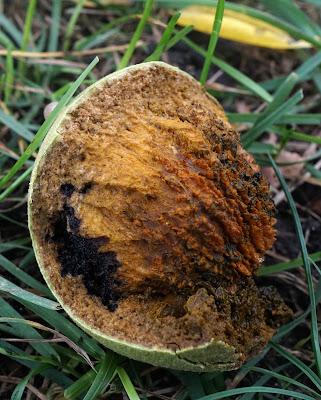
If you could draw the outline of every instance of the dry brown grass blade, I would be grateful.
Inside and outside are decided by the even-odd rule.
[[[46,396],[42,393],[39,390],[29,383],[27,383],[26,387],[27,387],[29,391],[33,393],[38,399],[43,400],[48,400],[47,396]],[[21,382],[21,378],[16,377],[12,377],[4,375],[0,375],[0,381],[6,383],[18,384]]]
[[[70,56],[82,57],[83,56],[96,55],[103,54],[109,52],[124,51],[128,48],[128,43],[123,45],[114,45],[92,49],[83,50],[77,51],[71,51],[63,52],[65,51],[42,52],[32,52],[16,50],[11,51],[12,57],[17,58],[64,58]],[[5,56],[8,54],[8,50],[4,49],[0,49],[0,56]],[[143,41],[138,41],[136,47],[139,47],[143,45]]]
[[[2,142],[0,142],[0,151],[1,151],[6,154],[12,157],[12,158],[17,160],[19,157],[15,152],[10,149]]]
[[[23,320],[16,318],[0,318],[0,322],[21,322],[25,324],[29,325],[37,329],[53,333],[56,338],[60,338],[61,339],[87,362],[90,367],[95,370],[94,366],[91,360],[88,355],[84,350],[71,340],[67,337],[61,333],[55,330],[41,324],[37,322],[29,320]]]

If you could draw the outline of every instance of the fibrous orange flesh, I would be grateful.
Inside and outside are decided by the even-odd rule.
[[[241,148],[238,134],[231,128],[219,104],[188,76],[161,64],[156,64],[148,68],[134,70],[123,77],[101,85],[68,113],[59,129],[59,138],[52,144],[39,168],[33,184],[31,218],[33,235],[38,244],[43,266],[55,291],[84,323],[110,336],[148,347],[175,349],[198,346],[214,340],[227,342],[236,349],[235,366],[256,352],[271,338],[277,325],[288,316],[288,310],[274,290],[257,288],[252,277],[275,238],[274,205],[270,198],[267,182]]]

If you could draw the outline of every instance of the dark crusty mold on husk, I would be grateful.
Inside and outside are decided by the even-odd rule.
[[[32,184],[30,225],[42,266],[55,293],[80,321],[107,336],[148,348],[161,348],[172,352],[203,345],[214,340],[226,343],[234,348],[235,356],[230,368],[239,366],[244,360],[258,352],[272,336],[279,325],[289,318],[290,312],[274,289],[257,287],[253,277],[264,256],[275,240],[274,206],[270,197],[268,183],[240,146],[239,135],[229,124],[220,105],[202,89],[198,83],[186,75],[161,63],[157,63],[144,68],[133,68],[120,79],[107,80],[70,110],[59,127],[59,136],[50,146],[40,163]],[[217,365],[226,361],[217,359]]]

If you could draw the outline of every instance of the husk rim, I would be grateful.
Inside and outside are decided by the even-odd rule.
[[[194,347],[190,347],[178,350],[172,350],[155,346],[149,347],[136,343],[131,343],[113,336],[110,336],[99,330],[90,326],[80,318],[76,314],[70,307],[65,304],[61,296],[58,295],[50,281],[49,276],[43,264],[40,250],[32,226],[32,197],[34,184],[42,165],[45,161],[46,155],[52,146],[61,136],[59,130],[65,118],[68,118],[68,114],[80,104],[89,99],[92,93],[101,87],[106,83],[110,83],[121,79],[132,72],[139,71],[156,67],[162,67],[183,75],[194,82],[196,81],[187,73],[177,68],[163,62],[148,62],[128,67],[106,76],[96,82],[82,92],[67,106],[63,109],[49,130],[39,150],[34,166],[29,185],[28,198],[28,224],[36,259],[42,274],[49,288],[69,317],[80,327],[99,342],[108,348],[118,353],[131,358],[158,366],[181,370],[198,372],[213,371],[224,371],[236,369],[241,365],[240,359],[242,354],[236,352],[234,347],[220,340],[216,341],[213,338],[210,342]],[[225,356],[227,362],[223,363],[214,362],[215,355]]]

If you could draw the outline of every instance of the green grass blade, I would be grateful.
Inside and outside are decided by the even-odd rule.
[[[301,81],[306,79],[320,66],[321,62],[321,50],[314,55],[313,56],[308,58],[301,66],[297,68],[295,72],[297,75],[299,80],[301,80]]]
[[[13,392],[10,400],[21,400],[26,387],[28,383],[32,377],[49,368],[50,368],[50,365],[48,365],[42,364],[41,366],[35,369],[33,369],[18,383]]]
[[[6,351],[0,343],[0,355],[2,355],[6,356],[15,360],[21,360],[35,362],[40,362],[47,363],[51,365],[56,366],[57,363],[51,359],[47,357],[42,356],[38,356],[28,355],[28,353],[22,353],[18,354]]]
[[[11,96],[12,90],[13,92],[14,74],[14,66],[12,54],[12,48],[11,45],[8,49],[7,47],[8,52],[6,58],[6,63],[5,80],[4,85],[5,83],[4,92],[4,100],[6,105],[8,106],[9,100]]]
[[[32,23],[37,3],[37,0],[29,0],[28,5],[25,22],[24,27],[23,35],[21,44],[20,49],[24,51],[25,50],[26,50],[29,43],[30,38],[31,34]]]
[[[115,31],[111,28],[117,27],[117,31],[120,25],[127,23],[131,20],[138,18],[136,14],[131,14],[129,15],[122,16],[118,18],[114,18],[109,22],[107,24],[103,24],[96,32],[91,35],[82,38],[77,41],[74,47],[77,50],[81,50],[91,48],[99,43],[101,37],[111,31]]]
[[[173,47],[174,46],[180,41],[193,30],[193,26],[190,25],[185,27],[179,31],[176,31],[176,32],[173,36],[168,42],[166,46],[166,51]]]
[[[0,291],[7,293],[8,295],[16,297],[30,302],[49,309],[56,310],[60,308],[59,304],[53,301],[36,295],[23,289],[12,283],[6,279],[0,276]]]
[[[27,160],[31,157],[33,153],[40,145],[45,136],[59,114],[69,102],[72,97],[79,87],[83,81],[98,62],[97,56],[87,67],[77,79],[70,87],[50,114],[48,118],[43,123],[35,136],[33,141],[27,148],[20,158],[13,166],[9,171],[0,181],[0,188],[2,188],[22,167]]]
[[[123,385],[129,399],[130,400],[140,400],[140,397],[139,397],[135,388],[132,382],[127,373],[123,367],[117,367],[116,371]]]
[[[179,19],[181,13],[177,13],[171,17],[158,44],[152,54],[145,59],[145,62],[154,61],[158,61],[161,57],[170,39],[178,19]]]
[[[247,148],[256,140],[268,129],[275,123],[285,114],[291,111],[303,98],[303,93],[301,89],[289,99],[273,111],[269,113],[259,122],[254,126],[245,134],[241,138],[244,147]]]
[[[47,287],[31,276],[24,271],[19,268],[13,263],[7,259],[7,258],[0,254],[0,266],[2,267],[8,272],[12,275],[19,279],[20,281],[26,285],[30,286],[30,287],[40,291],[42,293],[47,295],[52,296],[51,293]]]
[[[314,5],[317,6],[321,7],[321,0],[302,0],[306,3],[309,3]]]
[[[284,396],[288,396],[285,398],[289,398],[305,400],[315,400],[315,398],[298,392],[271,387],[251,386],[252,387],[247,387],[227,390],[223,392],[216,393],[199,398],[198,400],[217,400],[226,398],[230,398],[232,396],[236,396],[241,394],[250,393],[256,393],[279,394]]]
[[[265,154],[268,152],[277,154],[277,151],[276,146],[266,143],[256,142],[254,142],[249,146],[248,151],[252,154]]]
[[[278,345],[272,342],[270,344],[272,348],[289,361],[306,375],[313,384],[317,387],[320,392],[321,390],[321,381],[320,379],[309,367],[296,357]]]
[[[1,214],[0,212],[0,219],[2,219],[6,221],[16,225],[23,228],[28,229],[28,225],[21,222],[15,220],[9,217],[8,218],[5,214]],[[0,252],[1,254],[1,249]]]
[[[27,180],[32,171],[33,167],[34,166],[30,166],[27,170],[22,173],[13,183],[0,194],[0,201],[2,201],[7,197],[17,188],[25,181]]]
[[[321,62],[321,52],[317,52],[314,56],[311,57],[286,78],[284,78],[278,83],[277,87],[279,88],[275,96],[274,102],[271,103],[272,111],[275,106],[282,104],[284,100],[290,93],[296,83],[303,80],[307,79],[319,66]],[[271,108],[268,107],[265,112],[266,113],[271,111]],[[319,117],[317,116],[313,118],[315,120]]]
[[[311,262],[314,267],[317,271],[319,275],[320,277],[321,275],[321,270],[318,265],[314,262],[312,262],[314,261],[310,259]]]
[[[321,93],[321,71],[319,67],[317,70],[313,72],[312,77],[312,79],[316,89]]]
[[[319,376],[321,376],[321,356],[319,336],[318,327],[318,322],[316,308],[316,300],[314,291],[311,267],[307,250],[303,231],[298,212],[296,208],[295,203],[286,183],[284,178],[281,173],[278,167],[271,156],[269,155],[270,162],[279,180],[288,201],[294,219],[296,232],[298,237],[303,258],[306,277],[308,287],[308,291],[310,300],[311,312],[311,320],[312,342],[312,346],[314,354],[316,364]]]
[[[5,33],[0,31],[0,44],[6,48],[7,50],[15,48],[13,43]],[[0,28],[1,26],[1,21],[0,23]]]
[[[3,28],[11,37],[15,42],[17,45],[21,46],[22,40],[22,35],[21,31],[17,28],[15,24],[2,13],[0,13],[0,28]]]
[[[110,357],[105,357],[102,361],[101,365],[95,378],[91,386],[83,400],[94,400],[104,389],[111,382],[114,377],[116,370],[116,362],[117,358],[114,354]]]
[[[92,36],[90,41],[89,42],[88,38],[84,38],[84,42],[87,43],[81,46],[81,49],[85,50],[86,49],[90,49],[96,47],[100,45],[105,45],[106,47],[106,42],[114,37],[116,38],[117,34],[119,34],[119,29],[117,28],[113,28],[115,29],[110,29],[98,35],[96,34]]]
[[[320,124],[321,118],[321,114],[316,113],[312,114],[307,113],[305,114],[291,114],[285,115],[281,118],[279,122],[283,124],[309,125],[316,125]],[[230,122],[235,123],[245,123],[254,124],[262,115],[262,113],[227,113]]]
[[[0,341],[0,348],[4,349],[5,350],[9,353],[18,354],[22,355],[25,353],[22,349],[17,347],[10,343],[2,340],[1,338]],[[19,361],[20,364],[25,366],[29,368],[32,367],[32,368],[36,366],[40,365],[40,363],[36,361]]]
[[[269,379],[274,378],[282,382],[285,382],[290,384],[291,385],[296,386],[307,391],[312,393],[316,398],[320,398],[320,395],[315,391],[308,386],[294,379],[288,377],[277,372],[268,370],[263,368],[256,367],[252,367],[250,371],[255,372],[261,373],[268,377]],[[241,400],[246,400],[244,396]],[[285,365],[287,365],[287,366],[291,365],[291,363]]]
[[[65,37],[63,43],[63,50],[66,51],[69,49],[70,45],[70,40],[74,30],[76,24],[82,9],[86,0],[79,0],[73,12],[67,25]]]
[[[29,237],[25,238],[22,238],[10,241],[11,242],[1,243],[0,244],[0,253],[17,248],[20,249],[26,250],[30,250],[30,247],[26,246],[26,245],[31,243],[31,238]]]
[[[284,81],[280,86],[276,92],[274,96],[273,101],[269,104],[264,112],[262,117],[274,111],[279,107],[282,105],[285,100],[290,94],[298,80],[298,75],[294,72],[292,72]]]
[[[270,266],[266,266],[260,267],[257,273],[258,276],[268,276],[272,274],[292,269],[303,266],[304,263],[302,257],[298,257],[298,258],[291,260],[292,261],[278,263]],[[321,251],[308,255],[310,259],[316,262],[321,261]]]
[[[283,75],[270,79],[265,80],[260,82],[260,85],[265,89],[270,91],[274,91],[278,89],[279,87],[283,82],[286,78],[286,76],[284,75]]]
[[[312,176],[318,179],[321,179],[321,171],[313,166],[312,164],[306,164],[305,166],[308,172],[310,172]]]
[[[208,75],[211,64],[212,56],[213,58],[219,35],[220,31],[224,14],[224,10],[225,0],[218,0],[213,25],[212,32],[211,34],[207,51],[200,78],[200,84],[205,85]]]
[[[35,46],[35,50],[41,52],[45,51],[46,49],[47,40],[48,36],[48,28],[44,26],[41,27],[41,32],[40,36],[36,42]]]
[[[268,92],[250,78],[233,67],[227,63],[215,57],[212,57],[212,63],[221,69],[235,80],[241,84],[252,92],[257,95],[264,100],[268,102],[272,102],[273,98]],[[188,38],[185,37],[181,40],[185,43],[192,49],[196,52],[204,57],[206,56],[206,51],[192,41]]]
[[[174,375],[175,374],[185,386],[191,399],[191,400],[195,400],[198,399],[206,394],[204,390],[203,384],[199,374],[195,374],[190,372],[185,372],[175,371]]]
[[[36,262],[35,255],[33,249],[30,250],[30,251],[26,253],[26,254],[19,262],[19,268],[23,270],[25,268],[26,268],[32,263]]]
[[[303,141],[309,143],[315,143],[321,145],[321,138],[318,136],[311,135],[300,132],[294,131],[294,130],[280,129],[279,131],[281,134],[282,136],[282,131],[287,134],[288,139],[291,139],[299,141]]]
[[[308,310],[300,315],[300,316],[286,324],[281,327],[277,333],[273,338],[274,341],[278,341],[280,340],[305,321],[309,314],[310,310]]]
[[[273,12],[273,14],[287,21],[295,26],[300,29],[311,35],[320,35],[320,30],[312,20],[291,0],[280,0],[272,2],[268,0],[263,0],[263,4]]]
[[[34,138],[34,134],[29,130],[21,123],[15,119],[15,118],[8,114],[7,114],[0,109],[0,121],[10,129],[21,137],[25,139],[29,142],[31,142]]]
[[[61,0],[56,0],[52,2],[51,19],[49,38],[48,47],[48,51],[56,51],[58,48],[59,33],[60,27],[61,14],[62,2]]]
[[[26,15],[24,26],[23,35],[20,48],[21,51],[25,51],[27,49],[31,35],[32,24],[37,3],[37,0],[29,0]],[[23,77],[24,73],[25,63],[24,61],[20,59],[18,63],[18,75]]]
[[[40,375],[45,377],[49,379],[53,382],[64,388],[72,384],[72,380],[62,372],[58,371],[58,369],[50,368],[39,373]],[[2,341],[0,340],[0,347],[5,350],[9,353],[19,354],[21,355],[25,354],[23,350],[7,342]],[[34,360],[16,359],[18,363],[28,368],[32,368],[34,369],[40,367],[44,365],[43,361],[39,362]]]
[[[7,325],[0,324],[0,330],[9,332],[15,337],[26,339],[33,339],[40,340],[44,338],[37,330],[30,326],[21,324],[17,325],[9,322]],[[58,360],[60,359],[58,354],[50,343],[43,343],[39,342],[30,342],[31,347],[35,349],[38,353],[47,357],[52,357]],[[23,316],[10,304],[0,297],[0,307],[1,305],[0,313],[0,317],[4,318],[8,318],[23,319]],[[3,329],[8,326],[9,330]]]
[[[271,376],[267,374],[266,374],[262,376],[255,382],[254,386],[264,386],[271,378]],[[252,400],[257,395],[254,393],[247,393],[242,396],[241,396],[239,400]],[[287,367],[291,365],[289,362],[278,367],[273,371],[276,373],[278,373]],[[249,372],[254,371],[258,367],[252,366],[254,367],[249,367],[248,370]],[[247,367],[246,366],[241,369],[245,371],[247,370]]]
[[[42,307],[38,307],[34,304],[20,299],[18,301],[45,321],[51,326],[80,346],[90,355],[98,359],[102,358],[107,351],[101,348],[96,341],[88,336],[76,325],[70,321],[60,313],[56,311],[51,310]]]
[[[295,85],[297,81],[298,77],[295,73],[291,73],[284,81],[279,88],[275,94],[274,98],[266,108],[264,112],[261,115],[255,122],[253,126],[243,137],[243,144],[248,140],[250,141],[251,136],[253,136],[255,139],[256,131],[258,135],[264,131],[265,127],[265,121],[271,117],[272,113],[276,111],[280,107],[282,106],[284,102],[291,92]]]
[[[21,400],[27,384],[34,374],[35,373],[31,370],[16,386],[11,396],[10,400]]]
[[[142,17],[139,22],[131,40],[128,47],[119,64],[117,68],[119,70],[124,68],[127,67],[134,52],[137,43],[140,39],[143,32],[144,28],[151,13],[154,1],[155,0],[146,0],[144,9]]]
[[[94,368],[92,363],[90,359],[86,353],[75,343],[69,340],[58,332],[55,331],[39,323],[34,321],[21,318],[9,318],[5,317],[0,319],[0,324],[3,322],[19,326],[20,324],[25,326],[29,326],[45,331],[49,331],[54,334],[56,334],[68,344],[77,354],[76,354],[71,350],[69,348],[65,348],[57,344],[55,345],[55,349],[59,351],[63,358],[67,355],[67,356],[72,357],[73,361],[77,360],[77,364],[82,361],[87,364]],[[66,364],[65,369],[73,373],[73,368],[67,365]],[[61,361],[58,355],[58,361]],[[1,329],[5,329],[2,326]],[[14,330],[12,333],[14,336]],[[33,343],[34,341],[29,342]],[[82,360],[81,357],[84,359]]]
[[[80,378],[65,389],[64,394],[64,398],[67,400],[75,400],[79,399],[82,394],[86,391],[87,391],[91,384],[94,380],[96,375],[95,371],[91,369],[80,377]],[[99,364],[97,367],[100,368]]]

